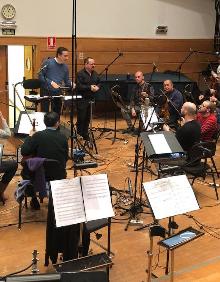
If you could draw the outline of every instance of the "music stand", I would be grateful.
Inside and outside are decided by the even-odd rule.
[[[111,88],[111,93],[112,101],[113,101],[115,105],[114,112],[114,136],[115,137],[111,138],[112,142],[112,144],[114,144],[116,140],[121,140],[125,141],[125,139],[123,138],[119,138],[116,136],[117,132],[117,107],[121,109],[121,108],[126,109],[126,105],[125,105],[123,100],[121,96],[116,90],[116,89],[119,90],[120,86],[118,85],[115,86]],[[107,139],[109,139],[108,137]]]
[[[45,129],[46,129],[46,127],[44,123],[44,117],[45,113],[41,112],[32,112],[28,114],[24,111],[21,111],[17,122],[14,129],[14,134],[26,135],[30,135],[29,134],[33,127],[33,120],[35,120],[35,123],[36,131],[41,131]]]
[[[155,180],[149,182],[143,183],[144,189],[151,207],[153,213],[153,217],[157,220],[160,220],[165,218],[169,218],[168,233],[170,237],[174,234],[174,230],[178,227],[174,220],[174,216],[197,210],[200,208],[192,188],[186,176],[187,175],[179,175]],[[171,251],[171,281],[173,281],[174,269],[174,248],[168,250],[168,252]],[[151,272],[151,268],[148,271],[148,280],[146,281],[151,281],[149,275]],[[169,255],[167,255],[167,266],[169,259]]]

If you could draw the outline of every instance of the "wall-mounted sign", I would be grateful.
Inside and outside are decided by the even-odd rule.
[[[56,37],[47,37],[47,48],[50,49],[55,49],[56,47]]]
[[[2,28],[2,35],[15,35],[15,29]]]

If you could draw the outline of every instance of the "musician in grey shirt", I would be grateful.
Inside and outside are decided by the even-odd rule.
[[[124,132],[125,133],[132,133],[134,129],[132,123],[131,116],[134,117],[138,116],[140,112],[141,108],[141,106],[145,104],[145,99],[148,98],[152,101],[154,94],[154,90],[152,86],[148,83],[145,81],[143,73],[141,71],[137,71],[135,74],[135,80],[137,84],[133,90],[130,101],[130,105],[126,108],[121,108],[121,111],[122,115],[126,122],[128,127]]]

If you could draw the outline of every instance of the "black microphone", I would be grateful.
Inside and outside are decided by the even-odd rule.
[[[116,85],[112,87],[111,90],[112,91],[117,91],[121,88],[120,87],[119,85]]]
[[[44,70],[48,65],[47,64],[43,66],[42,66],[38,72],[38,74]]]
[[[119,56],[123,56],[123,52],[122,52],[118,49],[117,49]]]
[[[158,72],[158,69],[155,63],[156,62],[151,63],[153,64],[153,69]]]

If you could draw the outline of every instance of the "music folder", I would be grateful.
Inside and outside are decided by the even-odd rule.
[[[110,194],[107,176],[106,174],[100,174],[96,175],[92,175],[76,177],[71,179],[56,180],[50,182],[51,186],[53,201],[56,223],[57,227],[65,226],[106,218],[114,216],[114,212],[112,207]]]
[[[146,153],[149,159],[156,161],[158,160],[165,159],[175,159],[182,158],[186,155],[184,151],[176,138],[175,134],[173,132],[167,131],[161,131],[156,133],[148,132],[143,132],[140,134],[143,141]]]

